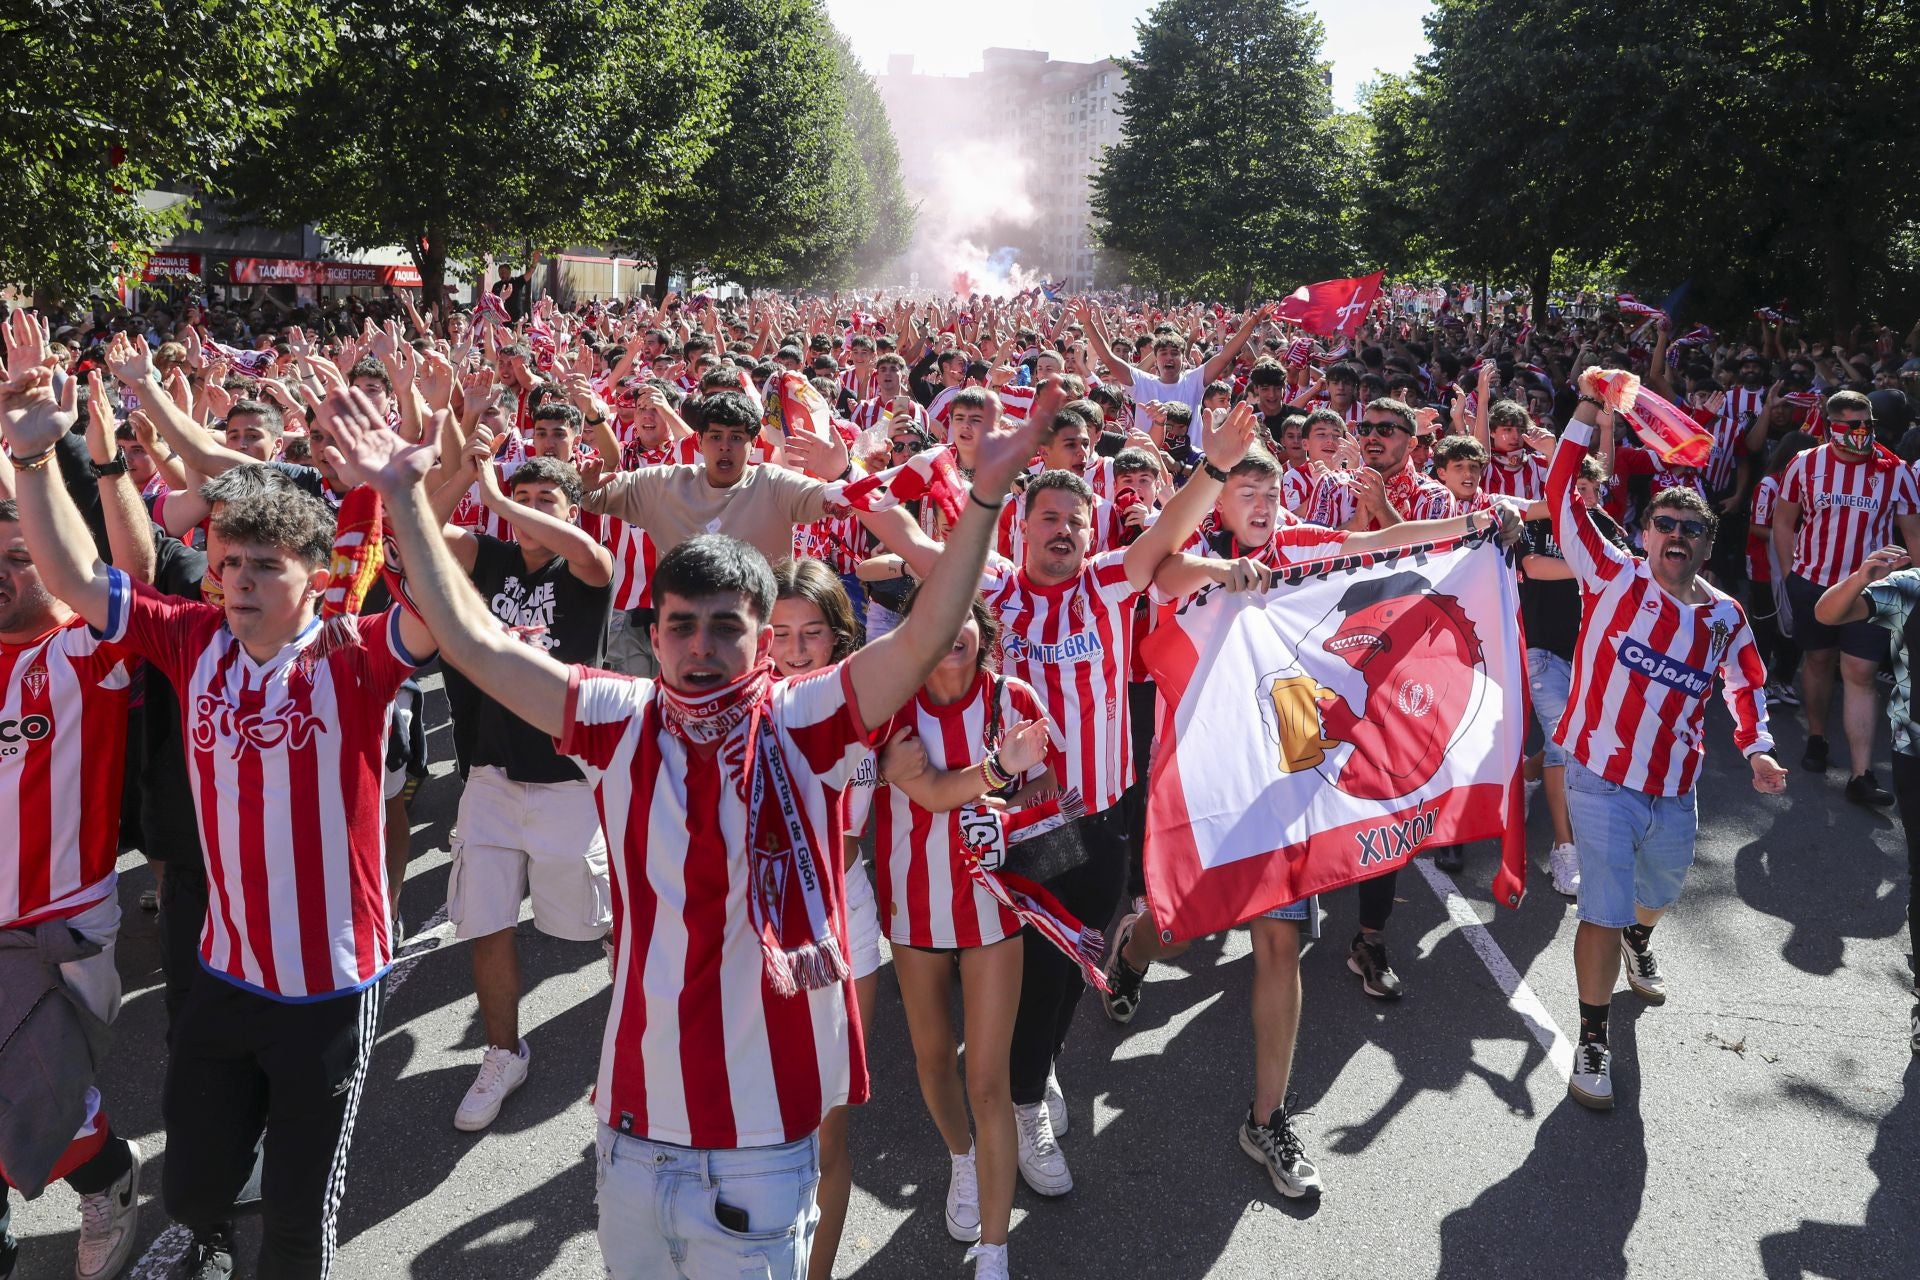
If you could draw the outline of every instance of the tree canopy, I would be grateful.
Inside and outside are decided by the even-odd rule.
[[[1110,149],[1096,178],[1093,205],[1105,249],[1124,255],[1132,280],[1151,286],[1244,299],[1250,292],[1275,293],[1351,266],[1343,250],[1338,161],[1345,135],[1337,128],[1320,56],[1324,30],[1297,0],[1164,0],[1137,26],[1138,54],[1125,66],[1120,143]]]
[[[0,186],[0,279],[25,281],[48,293],[80,292],[136,270],[156,245],[181,227],[188,209],[143,203],[141,192],[160,186],[219,189],[235,152],[280,123],[298,87],[331,47],[333,25],[326,11],[304,0],[174,0],[164,6],[141,0],[69,0],[65,3],[10,7],[0,20],[9,66],[0,81],[0,152],[9,180]]]

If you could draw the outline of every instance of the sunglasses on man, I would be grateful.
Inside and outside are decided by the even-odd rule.
[[[1651,519],[1651,525],[1657,531],[1666,535],[1678,534],[1692,541],[1703,539],[1707,531],[1706,525],[1698,519],[1673,517],[1668,515],[1654,515]]]
[[[1376,434],[1386,438],[1407,428],[1396,422],[1375,422],[1363,421],[1354,425],[1353,430],[1356,436],[1363,437]]]

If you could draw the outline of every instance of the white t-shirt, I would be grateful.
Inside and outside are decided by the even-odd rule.
[[[1143,431],[1149,430],[1151,421],[1144,406],[1153,401],[1164,403],[1180,402],[1198,413],[1207,383],[1204,365],[1188,370],[1173,382],[1163,381],[1143,368],[1128,366],[1132,376],[1132,393],[1136,406],[1136,426]]]

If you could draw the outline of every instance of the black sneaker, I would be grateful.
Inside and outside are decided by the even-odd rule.
[[[1911,1013],[1911,1047],[1914,1055],[1920,1056],[1920,1002],[1916,1002]],[[5,1272],[0,1270],[0,1278],[4,1278]]]
[[[14,1274],[18,1253],[17,1243],[10,1234],[0,1239],[0,1280],[6,1280]],[[1916,1053],[1920,1053],[1920,1011],[1916,1012]]]
[[[1131,914],[1124,918],[1116,932],[1112,954],[1104,972],[1110,989],[1102,994],[1102,1005],[1109,1019],[1119,1025],[1129,1025],[1141,1002],[1145,971],[1135,971],[1122,957],[1139,916]]]
[[[1247,1155],[1265,1166],[1276,1189],[1287,1198],[1319,1198],[1323,1189],[1322,1180],[1315,1166],[1305,1157],[1303,1146],[1292,1125],[1293,1118],[1302,1113],[1291,1110],[1295,1097],[1290,1094],[1284,1106],[1275,1110],[1266,1122],[1262,1123],[1249,1114],[1238,1134],[1239,1144]]]
[[[1370,996],[1385,1000],[1398,1000],[1402,994],[1402,984],[1389,963],[1386,947],[1376,936],[1371,938],[1364,933],[1355,936],[1347,963],[1350,970],[1362,979],[1363,991]]]
[[[1820,736],[1810,736],[1801,762],[1803,769],[1813,773],[1823,773],[1827,770],[1829,762],[1829,746],[1827,740]]]
[[[1846,785],[1845,794],[1849,801],[1860,804],[1882,806],[1892,803],[1894,796],[1878,783],[1871,770],[1850,779]]]
[[[234,1255],[230,1228],[220,1227],[196,1236],[174,1272],[174,1280],[229,1280],[234,1270]]]
[[[1436,869],[1449,874],[1458,874],[1464,870],[1464,846],[1456,844],[1438,847],[1433,854],[1433,863]]]

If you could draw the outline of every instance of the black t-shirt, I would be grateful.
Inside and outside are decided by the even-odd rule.
[[[336,504],[327,500],[321,473],[315,468],[307,465],[274,460],[265,464],[283,474],[302,492],[325,503],[331,510]]]
[[[564,560],[556,556],[537,569],[528,572],[520,544],[478,534],[472,580],[491,612],[525,641],[562,663],[600,666],[605,660],[606,635],[612,596],[611,584],[595,587],[585,585],[569,571]],[[524,722],[448,667],[445,675],[456,722],[465,724],[463,759],[470,765],[501,767],[517,783],[542,783],[578,780],[584,776],[572,760],[558,753],[550,736]],[[465,689],[456,696],[456,683]]]
[[[157,667],[145,666],[138,743],[142,766],[141,806],[142,852],[160,862],[201,858],[200,835],[183,741],[179,700],[173,685]],[[205,554],[154,527],[156,558],[153,586],[164,595],[189,600],[200,601],[207,563]]]
[[[1545,649],[1570,662],[1573,658],[1581,620],[1581,604],[1578,580],[1522,578],[1519,588],[1527,647]],[[1522,553],[1554,559],[1565,560],[1549,519],[1525,524],[1527,544]],[[1631,554],[1631,546],[1624,531],[1603,510],[1593,509],[1591,513],[1600,532],[1614,545]]]

